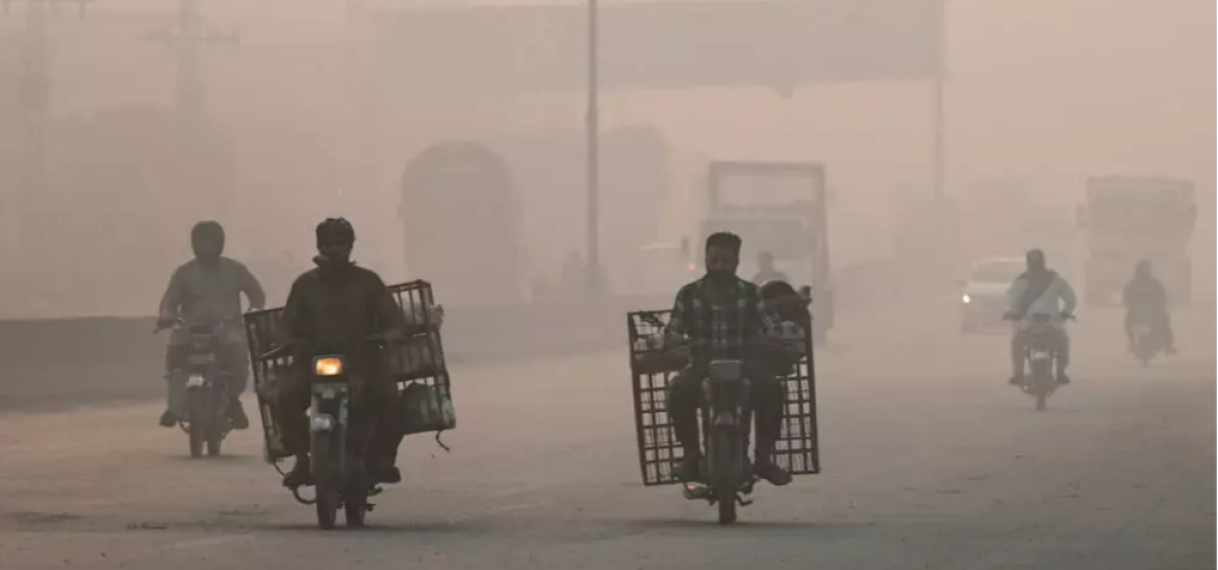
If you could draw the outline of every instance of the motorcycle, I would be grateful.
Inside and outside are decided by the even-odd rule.
[[[223,368],[221,338],[234,319],[228,318],[210,322],[198,322],[189,324],[179,318],[169,327],[158,327],[153,334],[171,327],[175,333],[188,335],[184,364],[186,369],[171,371],[171,374],[185,374],[185,398],[179,418],[179,427],[189,435],[189,450],[191,458],[220,455],[222,442],[232,430],[228,413],[229,398],[227,377],[235,372]]]
[[[1027,320],[1026,342],[1024,348],[1024,357],[1027,361],[1028,371],[1021,386],[1023,392],[1035,398],[1036,410],[1041,411],[1046,409],[1048,399],[1056,390],[1059,384],[1056,373],[1058,356],[1057,333],[1052,315],[1034,314]]]
[[[752,503],[746,497],[751,494],[758,478],[752,474],[747,458],[747,446],[752,413],[749,397],[749,380],[743,376],[743,363],[738,360],[711,361],[708,373],[702,384],[706,404],[701,413],[703,436],[705,447],[699,482],[685,483],[684,496],[691,500],[703,499],[718,507],[719,524],[731,524],[737,521],[737,506],[746,506]]]
[[[1148,366],[1150,361],[1160,352],[1164,349],[1161,336],[1157,334],[1151,320],[1144,315],[1135,315],[1132,326],[1133,344],[1133,354],[1141,363],[1143,367]]]
[[[724,526],[737,522],[737,507],[753,504],[749,497],[759,479],[752,471],[748,450],[753,416],[752,403],[749,398],[751,386],[747,377],[743,360],[715,360],[710,362],[701,386],[705,403],[700,413],[702,438],[705,447],[697,481],[684,482],[684,497],[690,500],[705,500],[718,507],[718,522]],[[774,355],[774,351],[786,352],[788,348],[780,343],[749,343],[744,350],[769,352],[771,356],[785,359],[784,355]]]
[[[367,513],[375,508],[367,499],[383,492],[373,481],[366,461],[368,449],[377,428],[377,420],[362,418],[360,413],[353,413],[353,400],[359,395],[355,388],[363,382],[348,370],[348,356],[343,354],[327,353],[313,356],[311,369],[309,420],[309,446],[311,475],[315,491],[314,499],[308,500],[301,497],[298,489],[292,489],[294,497],[301,503],[314,505],[319,528],[327,531],[336,527],[338,510],[343,510],[347,527],[364,527]],[[262,355],[263,360],[282,358],[294,352],[296,345],[285,345]],[[384,339],[378,335],[368,338],[369,344],[379,345]]]

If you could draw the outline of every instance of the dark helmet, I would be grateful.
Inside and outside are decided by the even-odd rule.
[[[355,240],[355,233],[352,225],[344,218],[329,218],[317,225],[316,232],[316,236],[318,244],[336,242],[340,243],[353,244]]]
[[[1142,260],[1136,263],[1135,269],[1135,273],[1142,275],[1149,275],[1152,270],[1152,263],[1148,260]]]
[[[1027,251],[1026,256],[1027,263],[1030,265],[1035,265],[1044,266],[1046,263],[1045,253],[1040,249],[1032,249]]]
[[[222,226],[217,221],[203,221],[196,224],[191,231],[191,242],[192,248],[197,255],[201,250],[208,250],[217,254],[222,253],[225,242],[225,233]]]
[[[760,285],[763,301],[778,313],[781,320],[795,322],[804,327],[806,332],[811,322],[809,307],[811,300],[798,293],[792,285],[782,279],[772,279]]]
[[[773,279],[767,281],[760,286],[763,300],[769,301],[789,296],[797,295],[796,290],[786,281],[779,279]]]

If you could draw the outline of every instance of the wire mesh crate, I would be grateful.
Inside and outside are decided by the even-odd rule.
[[[407,335],[404,340],[386,344],[379,353],[388,374],[397,383],[403,398],[404,429],[406,434],[411,434],[454,429],[456,424],[452,401],[450,377],[446,365],[440,331],[443,320],[443,310],[435,304],[431,284],[417,280],[386,287],[405,317]],[[273,419],[272,411],[284,382],[289,375],[301,372],[293,369],[294,357],[289,355],[267,358],[263,356],[287,341],[289,337],[282,329],[283,307],[246,313],[245,323],[255,387],[263,427],[266,461],[273,462],[290,456]]]
[[[688,363],[688,357],[661,350],[659,339],[671,315],[671,310],[630,312],[627,316],[637,441],[643,483],[648,486],[679,483],[670,473],[683,456],[683,450],[675,435],[675,430],[667,408],[667,393],[670,382]],[[785,391],[781,435],[776,444],[774,460],[796,476],[820,473],[817,424],[814,361],[810,337],[802,340],[804,356],[792,365],[786,375],[778,377]]]

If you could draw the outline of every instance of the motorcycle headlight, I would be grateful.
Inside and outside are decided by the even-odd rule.
[[[318,376],[337,376],[343,374],[344,370],[344,363],[342,357],[334,356],[316,357],[314,361],[315,374]]]
[[[962,297],[962,303],[966,304],[970,304],[971,303],[971,299],[970,295],[966,294],[965,293]]]

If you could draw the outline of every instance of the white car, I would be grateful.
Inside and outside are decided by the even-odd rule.
[[[997,328],[1003,324],[1002,317],[1007,310],[1007,292],[1012,282],[1026,270],[1026,260],[1022,258],[1000,258],[996,257],[979,260],[973,264],[965,281],[961,295],[961,331],[967,334],[990,328]]]

